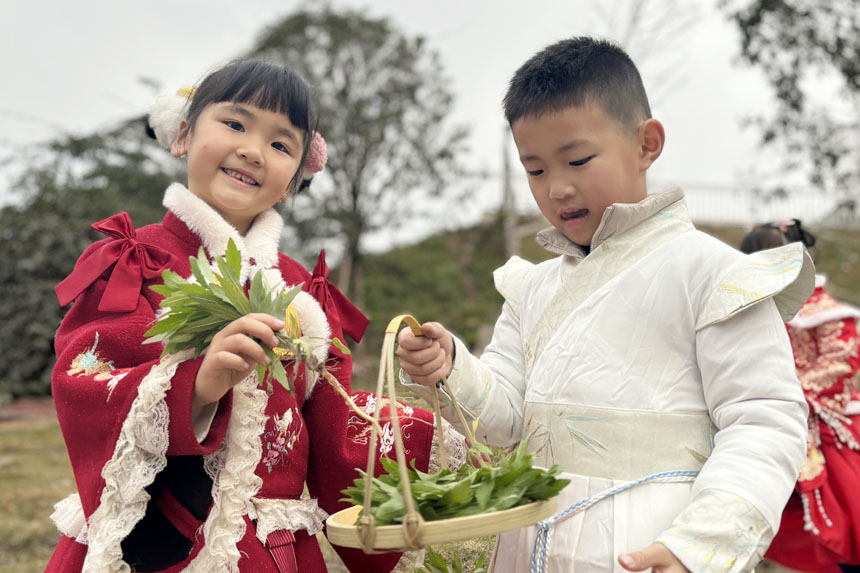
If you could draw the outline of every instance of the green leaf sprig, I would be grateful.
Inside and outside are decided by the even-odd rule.
[[[416,509],[427,521],[461,517],[503,510],[554,497],[571,481],[555,477],[563,470],[558,464],[546,469],[532,467],[533,456],[526,452],[527,441],[523,440],[511,456],[501,460],[498,466],[483,465],[479,469],[466,462],[457,471],[445,470],[430,474],[414,469],[414,462],[407,472]],[[400,479],[398,461],[381,457],[384,472],[378,477],[372,477],[370,511],[377,525],[401,524],[406,512],[403,489]],[[364,502],[366,472],[358,470],[361,476],[354,481],[354,486],[341,490],[346,497],[341,500],[361,506]],[[478,444],[470,449],[470,456],[490,452],[486,446]]]
[[[273,293],[264,286],[262,273],[257,273],[251,281],[247,296],[240,278],[242,256],[232,239],[228,243],[225,257],[215,257],[216,272],[209,262],[201,245],[197,257],[190,257],[189,261],[195,282],[185,279],[169,269],[162,272],[163,284],[152,286],[152,290],[164,297],[160,304],[165,311],[145,334],[145,344],[164,343],[163,356],[192,348],[195,357],[199,356],[209,345],[216,334],[233,321],[250,313],[265,313],[284,320],[287,316],[286,310],[301,289],[301,284],[281,293]],[[266,344],[257,341],[270,359],[269,365],[257,365],[258,378],[271,394],[271,379],[277,380],[289,390],[297,369],[291,368],[289,374],[276,352]],[[308,337],[292,338],[286,333],[297,331],[294,323],[276,334],[280,343],[278,347],[316,370],[319,366],[311,354],[312,342]]]

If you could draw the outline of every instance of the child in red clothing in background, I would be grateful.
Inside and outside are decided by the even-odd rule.
[[[855,564],[860,564],[860,429],[860,394],[857,389],[858,373],[860,369],[860,341],[856,327],[860,310],[837,300],[825,291],[826,278],[817,274],[815,291],[787,327],[795,359],[797,374],[810,408],[807,456],[795,490],[784,511],[780,528],[765,556],[787,567],[804,571],[837,573],[841,570],[858,570]],[[795,219],[789,222],[770,223],[758,226],[744,238],[740,250],[749,253],[799,241],[809,248],[814,246],[815,238]]]

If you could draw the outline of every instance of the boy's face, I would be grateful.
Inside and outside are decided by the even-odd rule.
[[[573,242],[585,246],[590,244],[606,208],[613,203],[635,203],[645,198],[646,190],[644,173],[651,161],[643,151],[638,132],[625,133],[617,122],[607,116],[599,105],[587,103],[580,107],[569,107],[559,111],[550,111],[537,116],[527,116],[515,120],[512,125],[512,133],[534,197],[542,213],[551,224]]]

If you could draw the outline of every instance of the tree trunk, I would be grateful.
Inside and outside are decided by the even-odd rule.
[[[365,298],[363,290],[363,262],[359,247],[360,241],[360,236],[356,236],[347,238],[347,247],[339,266],[337,284],[338,288],[353,302],[360,307],[363,305]]]

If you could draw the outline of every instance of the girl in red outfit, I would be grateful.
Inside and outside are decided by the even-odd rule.
[[[161,296],[151,290],[166,268],[190,277],[189,259],[202,245],[210,257],[223,255],[231,238],[242,252],[242,280],[262,274],[270,289],[305,285],[293,305],[301,332],[312,339],[361,338],[369,321],[328,280],[322,253],[312,274],[278,250],[283,221],[272,207],[305,185],[308,173],[319,171],[325,162],[324,142],[315,132],[308,86],[292,70],[259,62],[246,61],[230,64],[208,76],[194,91],[159,108],[149,117],[156,136],[176,157],[187,157],[188,187],[176,183],[167,189],[163,203],[168,211],[162,223],[135,230],[125,212],[93,225],[108,237],[85,250],[72,274],[55,289],[62,305],[75,301],[57,332],[53,394],[79,492],[58,504],[53,519],[63,534],[47,571],[161,571],[324,572],[326,567],[315,537],[327,514],[343,509],[342,493],[366,462],[369,428],[326,383],[300,372],[292,393],[275,383],[271,397],[259,386],[254,367],[268,360],[252,337],[275,347],[274,332],[285,327],[283,319],[255,313],[234,321],[215,336],[205,354],[193,360],[187,352],[161,357],[161,344],[143,344],[144,334],[157,317]],[[407,456],[426,471],[434,439],[432,414],[399,406]],[[388,554],[368,556],[357,550],[338,549],[351,571],[411,570],[417,555]],[[313,351],[349,390],[352,360],[333,346],[322,345]],[[352,397],[368,414],[388,401],[359,392]],[[391,444],[383,435],[378,455],[391,455]],[[446,439],[462,450],[462,440],[449,430]],[[301,497],[306,482],[311,498]]]
[[[856,327],[860,310],[839,302],[825,291],[825,276],[817,275],[815,291],[787,327],[794,354],[797,373],[810,409],[807,457],[795,490],[784,511],[780,528],[765,557],[793,569],[815,572],[855,571],[860,560],[860,400],[856,385],[860,364],[860,341]],[[748,253],[800,240],[810,249],[816,240],[795,218],[792,222],[761,225],[747,235],[741,245],[741,250]]]

